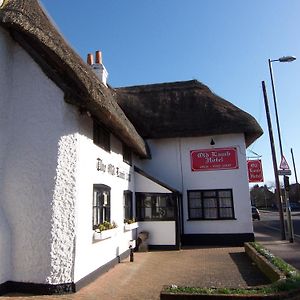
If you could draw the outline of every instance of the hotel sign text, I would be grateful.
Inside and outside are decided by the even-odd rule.
[[[226,148],[216,148],[212,149],[194,150],[190,150],[191,163],[191,167],[192,171],[206,171],[219,170],[238,169],[238,160],[237,149],[234,147],[230,147]]]
[[[110,164],[107,165],[103,163],[102,159],[98,158],[97,157],[97,161],[96,165],[97,171],[100,171],[104,173],[106,172],[111,175],[114,176],[115,176],[128,181],[131,181],[131,175],[130,173],[120,169],[120,168]]]

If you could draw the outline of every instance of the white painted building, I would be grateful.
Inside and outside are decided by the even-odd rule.
[[[181,244],[224,244],[225,240],[239,243],[253,239],[245,153],[247,146],[262,134],[261,129],[252,117],[210,92],[208,88],[196,81],[114,89],[106,85],[107,73],[97,52],[95,65],[90,55],[90,65],[85,63],[67,44],[47,18],[36,0],[5,0],[0,8],[0,243],[0,295],[10,291],[30,292],[47,294],[73,292],[130,254],[129,247],[141,231],[149,232],[149,246],[153,248],[180,249]],[[202,153],[215,153],[226,156],[227,150],[235,156],[237,165],[215,166],[210,171],[192,170],[193,158],[191,151],[197,151],[196,165]],[[184,119],[183,115],[173,124],[170,117],[165,118],[166,111],[172,116],[174,107],[188,115],[191,111],[198,112],[201,120],[211,120],[206,124],[194,117]],[[117,224],[116,228],[99,232],[95,229],[104,221]],[[159,102],[153,101],[154,110],[147,110],[148,115],[143,115],[146,99],[153,97]],[[188,94],[199,104],[187,105],[188,110],[183,109]],[[211,104],[210,111],[201,108],[201,104],[208,97]],[[131,229],[123,220],[138,219]],[[146,118],[159,118],[150,125]],[[166,95],[167,99],[155,96],[162,94]]]

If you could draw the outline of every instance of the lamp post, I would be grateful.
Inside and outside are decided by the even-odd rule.
[[[274,104],[276,120],[278,136],[280,151],[281,156],[281,160],[284,158],[283,151],[281,136],[279,119],[278,115],[277,104],[275,86],[274,82],[272,66],[272,62],[291,62],[297,59],[293,56],[284,56],[277,59],[272,60],[268,59],[269,68],[271,80],[272,87],[272,91]],[[285,183],[285,192],[286,208],[288,221],[288,225],[289,237],[291,243],[294,239],[293,234],[293,227],[291,217],[291,213],[290,209],[288,193],[287,190],[288,188]],[[282,203],[280,200],[279,210],[280,216],[284,214],[283,213]],[[284,183],[288,182],[288,177],[287,179],[284,175]],[[277,188],[280,194],[280,186],[279,186],[275,188]]]

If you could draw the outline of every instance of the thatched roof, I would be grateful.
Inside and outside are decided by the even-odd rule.
[[[264,133],[256,120],[250,115],[232,104],[211,92],[210,88],[195,80],[190,81],[127,87],[116,89],[118,96],[118,103],[136,128],[141,136],[146,139],[202,136],[237,133],[244,133],[247,147]]]
[[[66,42],[53,25],[39,4],[38,0],[5,0],[0,10],[0,25],[8,30],[13,38],[24,48],[41,67],[48,77],[52,79],[64,92],[66,101],[90,112],[94,117],[103,123],[118,137],[142,157],[147,157],[146,145],[144,141],[136,131],[134,127],[127,118],[116,102],[110,89],[101,84],[97,77],[90,68],[73,50]]]

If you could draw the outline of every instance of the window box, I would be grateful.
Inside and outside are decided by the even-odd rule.
[[[113,228],[113,229],[104,230],[100,232],[100,231],[95,230],[94,233],[94,240],[104,240],[112,237],[116,235],[117,233],[118,228],[117,230],[117,228]]]
[[[125,223],[124,226],[125,231],[130,231],[139,227],[139,226],[138,222],[133,222],[135,223],[129,223],[131,224]]]

